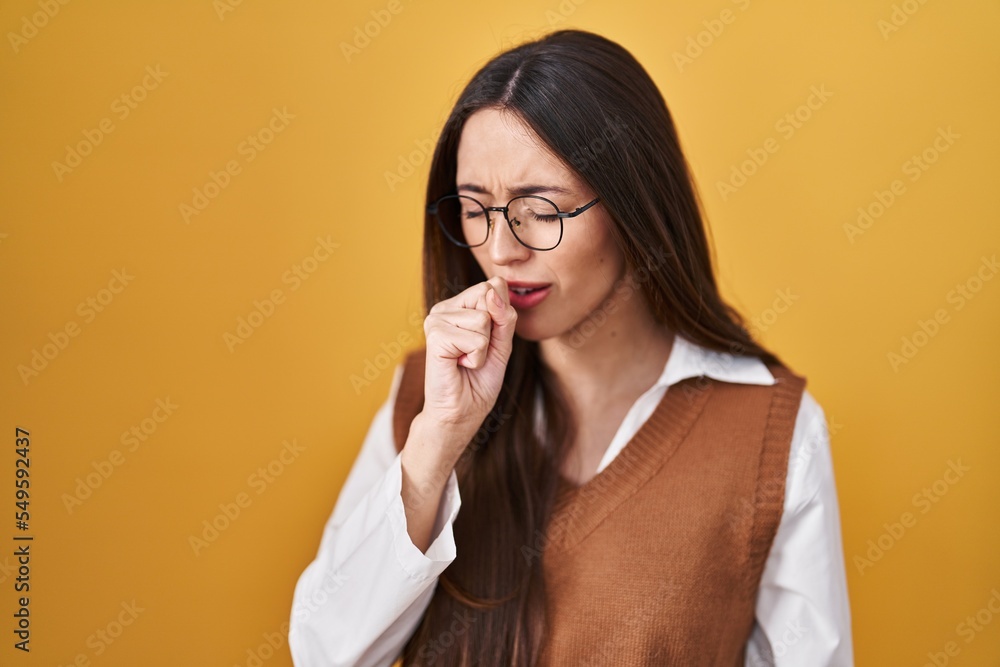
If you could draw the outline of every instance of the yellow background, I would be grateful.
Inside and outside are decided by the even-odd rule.
[[[712,0],[699,2],[399,2],[320,2],[244,0],[220,11],[221,2],[69,2],[26,28],[47,0],[16,0],[0,7],[0,74],[0,274],[2,278],[0,531],[0,663],[68,665],[81,654],[94,665],[243,665],[288,618],[294,582],[315,553],[322,528],[392,376],[388,369],[357,390],[351,380],[381,353],[407,334],[419,345],[421,212],[429,150],[456,96],[473,72],[501,49],[560,26],[592,29],[620,42],[649,70],[667,99],[705,200],[725,296],[758,323],[758,335],[807,378],[831,425],[858,665],[921,665],[952,640],[960,650],[949,665],[995,665],[1000,654],[1000,617],[966,640],[956,629],[1000,588],[997,473],[1000,282],[981,262],[1000,251],[996,168],[1000,5],[994,0],[816,3]],[[30,658],[13,648],[14,427],[31,432],[32,633]],[[770,138],[778,150],[724,200],[717,184]],[[179,210],[233,159],[240,171],[187,223]],[[242,492],[249,505],[196,554],[189,540]],[[905,191],[853,241],[845,229],[898,178]],[[114,128],[61,179],[52,166],[106,119]],[[276,289],[283,299],[243,343],[224,338]],[[122,457],[87,499],[68,510],[64,498],[117,451]],[[26,382],[17,370],[74,322],[80,329]],[[157,398],[177,406],[133,452],[123,445],[122,434],[156,416]],[[269,126],[275,108],[293,115],[251,161],[243,141]],[[93,640],[133,602],[143,609],[111,645]],[[343,50],[375,18],[391,18],[349,59]],[[926,150],[937,160],[914,181],[903,165]],[[902,351],[904,338],[922,343],[914,357],[894,370],[887,355]],[[944,493],[922,514],[913,497],[936,482]],[[126,118],[114,102],[143,84],[149,85]],[[789,137],[776,122],[795,111],[809,118]],[[868,568],[855,565],[879,539],[890,548]],[[908,510],[917,520],[896,540],[886,531]],[[941,482],[951,460],[970,468],[955,484]],[[286,273],[298,264],[315,269],[295,290]],[[284,636],[266,665],[290,665]],[[947,319],[926,339],[917,333],[941,309]],[[311,265],[318,237],[338,247]],[[954,133],[944,152],[933,150],[939,127]],[[831,96],[804,111],[813,85]],[[302,448],[280,465],[283,441]],[[977,289],[970,299],[955,300],[959,283]],[[258,468],[281,470],[261,487]],[[87,298],[106,301],[101,312],[88,312]],[[112,279],[116,269],[132,276],[124,288]]]

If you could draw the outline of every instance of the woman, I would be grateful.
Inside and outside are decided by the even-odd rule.
[[[430,167],[424,241],[426,347],[413,351],[399,367],[326,526],[317,556],[296,585],[289,642],[296,665],[427,665],[851,665],[852,645],[838,511],[824,413],[797,375],[751,338],[740,316],[718,294],[697,195],[664,99],[639,63],[622,47],[593,33],[563,29],[495,56],[467,84],[444,127]]]

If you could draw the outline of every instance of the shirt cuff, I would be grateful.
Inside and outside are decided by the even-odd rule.
[[[382,492],[386,495],[386,514],[392,527],[394,548],[397,560],[401,567],[411,578],[423,580],[437,577],[457,557],[453,531],[453,523],[461,505],[456,472],[452,470],[445,485],[432,533],[432,541],[425,554],[414,545],[407,530],[405,510],[401,495],[401,452],[394,459],[386,475]]]

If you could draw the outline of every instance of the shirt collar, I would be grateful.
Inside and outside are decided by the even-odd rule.
[[[691,377],[707,376],[717,380],[735,383],[766,385],[775,385],[776,380],[759,357],[748,355],[739,355],[707,349],[676,332],[672,350],[661,375],[653,387],[669,386]]]
[[[708,376],[717,380],[736,383],[768,385],[776,384],[776,380],[761,360],[757,357],[746,355],[736,355],[720,352],[703,347],[675,332],[673,347],[659,379],[643,394],[643,398],[660,387],[667,387],[690,377]],[[538,385],[535,396],[535,418],[538,429],[539,438],[543,438],[541,429],[545,418],[542,410],[541,387]]]

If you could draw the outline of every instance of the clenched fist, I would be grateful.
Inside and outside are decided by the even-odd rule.
[[[428,549],[446,481],[463,453],[497,400],[510,356],[517,314],[509,302],[508,286],[503,278],[495,276],[433,306],[424,321],[426,344],[424,403],[422,411],[414,417],[401,457],[401,496],[403,500],[407,532],[413,545],[423,553]]]
[[[421,415],[427,433],[435,434],[441,445],[464,449],[494,406],[500,391],[511,352],[517,314],[509,302],[508,286],[504,278],[496,277],[472,286],[452,298],[436,303],[430,310],[424,322],[426,350],[424,405]],[[460,450],[450,452],[456,459]]]

